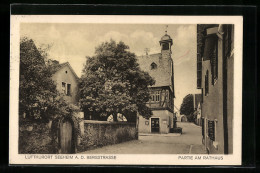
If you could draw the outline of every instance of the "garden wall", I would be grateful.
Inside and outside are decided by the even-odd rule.
[[[57,145],[54,144],[51,137],[51,129],[49,128],[49,124],[39,124],[33,123],[29,125],[20,125],[19,134],[19,154],[52,154],[57,153]]]
[[[138,138],[136,125],[135,123],[119,122],[96,121],[88,120],[84,120],[84,132],[79,143],[77,149],[78,147],[77,152],[80,152],[95,148],[119,143],[131,140],[134,140]]]

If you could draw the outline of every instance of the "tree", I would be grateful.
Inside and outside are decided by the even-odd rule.
[[[194,120],[193,116],[194,108],[193,99],[193,95],[191,94],[189,94],[185,96],[181,105],[180,112],[180,114],[183,114],[187,116],[188,121],[192,121]]]
[[[83,70],[83,74],[81,78],[80,87],[80,100],[81,106],[85,113],[86,114],[90,114],[100,119],[105,118],[112,114],[114,121],[117,121],[117,114],[120,113],[126,117],[128,121],[131,119],[135,119],[137,111],[144,117],[149,118],[152,114],[151,110],[146,105],[146,103],[150,97],[148,85],[154,85],[155,81],[147,72],[141,71],[138,63],[135,54],[128,51],[129,47],[122,42],[116,43],[115,41],[111,40],[112,41],[103,43],[96,48],[95,56],[91,57],[87,57],[86,64]]]
[[[20,76],[19,83],[19,153],[27,154],[29,153],[33,154],[38,153],[58,153],[58,138],[59,124],[63,118],[70,118],[74,123],[75,135],[79,135],[79,124],[80,118],[74,116],[74,113],[79,111],[78,107],[68,103],[63,99],[63,95],[56,90],[56,86],[52,79],[52,75],[55,70],[55,66],[47,64],[47,61],[48,50],[44,48],[37,48],[32,39],[22,38],[20,41]],[[29,133],[25,130],[28,126],[33,127],[33,130]],[[46,128],[46,123],[51,122],[51,128]],[[48,61],[51,64],[59,62],[53,60]]]
[[[20,65],[19,100],[19,112],[20,120],[27,120],[35,122],[47,122],[59,116],[65,115],[69,115],[74,108],[67,103],[62,99],[62,95],[60,95],[56,89],[56,86],[51,77],[52,75],[52,67],[46,65],[45,60],[46,62],[47,50],[45,49],[37,48],[34,43],[33,39],[22,38],[20,42]]]

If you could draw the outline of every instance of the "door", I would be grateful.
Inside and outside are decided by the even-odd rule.
[[[151,118],[151,132],[154,133],[159,133],[160,129],[159,122],[159,118]]]
[[[61,149],[61,153],[63,154],[67,154],[72,153],[72,126],[70,122],[69,121],[65,121],[61,123],[60,134]]]

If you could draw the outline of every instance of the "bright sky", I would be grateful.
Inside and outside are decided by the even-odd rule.
[[[130,51],[139,56],[140,55],[145,54],[144,48],[150,48],[150,54],[161,52],[160,51],[159,39],[165,34],[166,25],[156,24],[95,24],[77,24],[61,23],[57,24],[51,23],[22,23],[20,32],[21,36],[26,36],[33,39],[38,47],[45,44],[53,45],[49,51],[49,58],[58,60],[61,63],[68,61],[79,77],[81,76],[81,72],[86,60],[85,57],[94,55],[95,49],[96,46],[105,41],[112,39],[116,41],[122,41],[130,47]],[[167,33],[170,35],[173,40],[172,53],[173,51],[172,57],[174,62],[175,88],[175,92],[176,98],[174,102],[179,109],[183,99],[188,93],[200,93],[200,91],[196,89],[196,63],[197,53],[196,49],[197,45],[196,34],[196,25],[168,25]]]

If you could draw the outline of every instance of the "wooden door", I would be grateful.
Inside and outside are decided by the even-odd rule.
[[[155,133],[159,133],[160,129],[159,131],[160,127],[159,122],[159,118],[151,118],[151,132]]]
[[[63,121],[65,122],[61,123],[60,134],[61,150],[62,155],[63,154],[67,154],[72,153],[72,126],[70,122],[68,121]]]

